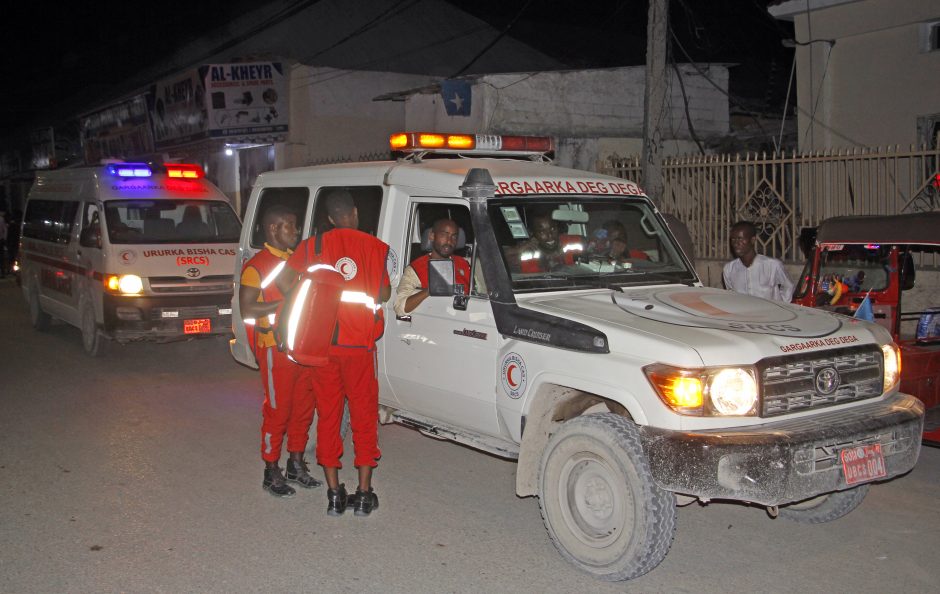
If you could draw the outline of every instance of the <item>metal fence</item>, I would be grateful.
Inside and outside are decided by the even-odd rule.
[[[891,147],[841,150],[821,153],[782,155],[711,155],[668,158],[663,167],[664,192],[657,202],[661,210],[675,215],[687,224],[694,242],[697,257],[725,259],[729,256],[728,241],[730,226],[737,220],[751,220],[757,227],[760,253],[793,262],[803,260],[799,244],[801,228],[817,226],[825,218],[843,215],[894,214],[940,209],[939,185],[940,149],[902,149]],[[599,162],[598,171],[643,183],[638,157]]]

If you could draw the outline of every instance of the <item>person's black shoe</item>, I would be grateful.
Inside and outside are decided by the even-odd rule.
[[[286,466],[286,480],[296,483],[305,488],[315,488],[321,486],[322,482],[310,475],[308,471],[308,466],[304,460],[298,460],[288,459]]]
[[[275,466],[270,468],[265,468],[264,473],[264,477],[262,485],[264,489],[273,495],[279,497],[290,497],[294,495],[295,491],[291,486],[287,485],[279,467]]]
[[[356,492],[351,499],[351,504],[353,507],[355,516],[368,516],[371,512],[379,507],[378,498],[371,486],[368,492],[364,492],[357,488]]]
[[[348,504],[348,496],[344,484],[340,484],[336,490],[332,489],[327,489],[328,505],[327,514],[330,516],[341,516],[345,511]]]

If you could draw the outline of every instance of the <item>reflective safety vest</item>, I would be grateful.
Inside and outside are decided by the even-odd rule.
[[[342,275],[345,281],[337,314],[337,322],[332,344],[336,346],[373,349],[376,340],[384,333],[384,315],[380,299],[381,290],[389,284],[386,262],[388,254],[388,245],[368,233],[349,228],[336,228],[306,240],[299,245],[295,253],[289,260],[288,265],[301,273],[314,264],[325,264],[331,266]]]
[[[560,252],[556,254],[543,253],[535,247],[527,248],[520,253],[520,267],[522,273],[534,273],[545,272],[554,266],[569,266],[575,264],[575,256],[583,252],[584,248],[584,242],[582,236],[562,234],[558,238]]]
[[[286,265],[287,261],[272,252],[265,247],[243,265],[242,274],[249,268],[257,270],[261,279],[260,289],[263,302],[268,303],[283,300],[283,295],[274,281]],[[276,314],[273,313],[259,320],[249,317],[243,319],[249,344],[256,353],[259,346],[260,336],[271,332],[276,320]]]

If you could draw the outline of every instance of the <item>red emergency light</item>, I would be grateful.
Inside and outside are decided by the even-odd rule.
[[[205,177],[205,173],[201,166],[194,164],[165,163],[164,166],[166,170],[168,177],[172,178],[191,179],[197,179]]]
[[[390,137],[390,149],[397,152],[427,152],[445,154],[489,154],[533,156],[551,152],[555,149],[552,137],[497,135],[431,133],[423,132],[393,133]]]

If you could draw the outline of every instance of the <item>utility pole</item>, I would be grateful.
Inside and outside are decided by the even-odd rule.
[[[649,0],[647,35],[646,78],[644,105],[642,184],[648,196],[657,204],[661,203],[663,190],[662,164],[663,158],[662,151],[663,145],[662,134],[666,97],[667,84],[666,61],[667,52],[669,0]]]

